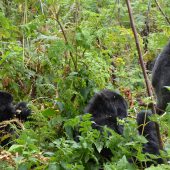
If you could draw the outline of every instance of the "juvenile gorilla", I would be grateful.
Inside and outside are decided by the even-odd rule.
[[[13,98],[11,94],[9,93],[0,91],[0,122],[5,120],[9,120],[14,116],[15,112],[15,110],[12,104]]]
[[[118,118],[121,119],[126,118],[128,114],[127,113],[128,106],[127,103],[123,97],[119,94],[110,90],[105,89],[100,92],[95,94],[92,98],[89,103],[85,109],[85,113],[91,113],[92,115],[92,121],[94,122],[92,126],[93,128],[98,129],[101,133],[103,130],[103,126],[107,126],[109,128],[113,130],[117,133],[121,135],[123,134],[123,126],[119,124],[117,120]],[[110,149],[104,147],[100,153],[104,159],[109,159],[112,157],[112,153]]]
[[[122,119],[127,117],[128,115],[127,110],[128,108],[127,103],[123,97],[119,94],[115,92],[108,90],[104,90],[94,95],[85,109],[85,113],[91,113],[93,122],[95,122],[92,127],[101,131],[102,133],[102,126],[106,126],[110,128],[116,132],[121,135],[123,135],[123,126],[118,123],[117,118]],[[151,112],[147,111],[141,111],[137,116],[138,131],[140,135],[141,135],[145,136],[148,141],[143,147],[143,153],[147,153],[157,155],[159,156],[160,152],[159,151],[159,143],[154,122],[150,121],[149,116],[151,116]],[[104,148],[103,149],[100,154],[105,158],[109,159],[112,157],[112,153],[110,149]],[[156,159],[149,161],[148,161],[142,165],[148,167],[152,164],[159,164],[163,163],[163,161],[160,157]],[[129,160],[131,162],[132,162],[130,158]],[[137,163],[139,166],[141,165]]]
[[[6,145],[10,142],[13,135],[15,135],[15,130],[12,128],[10,123],[9,122],[5,122],[3,121],[8,121],[12,119],[17,118],[21,121],[26,121],[28,117],[31,113],[31,112],[30,108],[29,110],[26,103],[25,102],[21,102],[14,106],[12,102],[13,102],[13,98],[11,94],[7,92],[1,91],[0,92],[0,145],[2,146]]]
[[[118,124],[117,118],[122,119],[126,117],[127,117],[127,111],[128,107],[127,103],[123,97],[119,94],[115,92],[108,90],[104,90],[100,92],[95,94],[93,98],[91,99],[89,103],[85,109],[85,113],[90,113],[92,114],[92,118],[95,123],[94,123],[93,127],[101,131],[102,131],[102,126],[106,126],[105,125],[110,128],[116,132],[121,135],[123,134],[123,126]]]
[[[31,108],[30,110],[27,106],[27,103],[25,102],[22,102],[18,103],[15,107],[15,114],[16,118],[17,118],[22,121],[27,121],[29,117],[31,114]]]
[[[170,101],[170,91],[166,89],[165,85],[166,86],[170,86],[170,41],[166,47],[165,47],[161,53],[157,58],[153,69],[152,76],[152,84],[154,88],[155,93],[157,98],[157,113],[159,114],[163,114],[167,106],[167,105]]]
[[[159,156],[160,154],[159,147],[159,143],[155,126],[155,122],[149,120],[151,119],[149,117],[153,114],[149,111],[142,111],[137,115],[137,119],[138,129],[139,135],[143,135],[147,140],[148,142],[144,144],[143,149],[143,153],[147,153]],[[144,162],[144,166],[148,167],[152,165],[153,164],[159,164],[163,163],[163,160],[160,158],[159,158],[152,160],[145,163]]]

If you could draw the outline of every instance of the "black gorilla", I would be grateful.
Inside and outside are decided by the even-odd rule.
[[[15,131],[11,126],[12,123],[8,122],[4,122],[4,121],[8,121],[12,119],[17,118],[21,121],[26,121],[31,114],[31,110],[29,109],[28,108],[26,103],[25,102],[21,102],[14,106],[12,102],[13,102],[13,98],[11,94],[7,92],[1,91],[0,92],[0,145],[2,146],[6,145],[10,146],[8,144],[11,140],[12,136],[15,135]],[[15,125],[15,122],[14,123]]]
[[[11,94],[7,92],[0,91],[0,122],[6,120],[10,120],[15,114],[15,110],[12,104],[13,100],[13,98]]]
[[[142,111],[137,115],[137,119],[138,129],[139,135],[144,135],[148,142],[144,144],[143,149],[143,153],[147,153],[159,156],[160,154],[159,147],[159,143],[155,126],[155,122],[149,120],[151,119],[149,117],[153,114],[149,111]],[[159,164],[163,163],[163,160],[160,158],[156,158],[158,159],[151,160],[144,163],[145,164],[143,165],[148,167],[152,165],[153,164]]]
[[[122,119],[126,117],[127,117],[127,111],[128,107],[127,103],[123,97],[119,94],[110,90],[104,90],[100,92],[95,94],[93,98],[91,99],[89,103],[85,109],[85,113],[90,113],[92,114],[92,118],[95,123],[93,126],[95,128],[101,131],[102,131],[102,126],[106,126],[105,125],[113,130],[119,134],[123,134],[123,126],[118,124],[117,119],[117,118]]]
[[[123,126],[118,123],[117,118],[122,119],[127,117],[127,111],[128,107],[127,103],[123,97],[119,94],[110,90],[105,89],[100,92],[95,94],[92,98],[89,103],[85,109],[85,113],[91,113],[92,115],[92,121],[94,122],[92,126],[93,128],[98,129],[101,133],[103,130],[103,126],[108,126],[106,127],[110,128],[116,132],[121,135],[123,134]],[[109,159],[112,157],[112,153],[110,149],[104,147],[100,153],[104,159]]]
[[[153,70],[152,75],[152,84],[154,88],[156,94],[157,100],[157,112],[158,114],[162,114],[165,110],[167,106],[167,105],[170,101],[170,91],[167,90],[165,86],[170,86],[170,41],[168,44],[163,50],[156,60]]]
[[[17,118],[22,121],[27,121],[29,117],[31,114],[31,108],[30,110],[27,106],[27,103],[25,102],[22,102],[18,103],[15,107],[15,114],[16,118]]]
[[[91,113],[93,122],[95,122],[92,127],[101,131],[102,133],[102,127],[106,125],[106,126],[110,128],[116,132],[121,135],[123,135],[123,126],[118,123],[117,118],[122,119],[127,117],[128,115],[127,110],[128,108],[127,103],[123,97],[119,94],[115,92],[108,90],[103,90],[102,92],[96,93],[89,103],[85,109],[85,113]],[[157,137],[157,133],[155,127],[155,123],[149,120],[149,116],[151,116],[151,112],[147,111],[141,111],[137,116],[137,121],[139,134],[145,136],[148,141],[143,147],[143,153],[147,153],[151,154],[158,155],[160,154],[159,149],[159,142]],[[112,155],[111,150],[104,147],[100,154],[105,158],[110,159]],[[148,167],[156,162],[158,164],[163,163],[163,161],[160,157],[155,160],[146,162],[146,166]],[[130,158],[128,162],[132,162]]]

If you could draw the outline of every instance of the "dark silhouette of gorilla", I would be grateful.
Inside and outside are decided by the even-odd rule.
[[[31,109],[29,109],[26,102],[22,102],[18,103],[15,107],[15,114],[16,118],[17,118],[21,121],[27,121],[29,117],[31,114]]]
[[[6,92],[4,92],[0,91],[0,122],[6,120],[10,120],[15,114],[15,110],[13,104],[12,106],[13,99],[12,95],[10,93]]]
[[[121,125],[119,124],[117,119],[119,118],[120,119],[126,118],[128,114],[127,113],[128,106],[126,100],[119,94],[113,91],[105,89],[100,92],[96,93],[92,98],[88,104],[85,109],[85,113],[89,113],[92,114],[92,121],[94,122],[92,126],[94,128],[98,130],[102,133],[103,129],[103,126],[107,126],[109,128],[113,130],[117,133],[121,135],[123,134],[123,125]],[[110,160],[111,156],[112,158],[112,153],[110,149],[104,147],[100,153],[104,159],[106,159]]]
[[[91,99],[89,103],[85,109],[85,113],[91,113],[92,115],[92,119],[95,123],[94,122],[93,127],[101,131],[102,131],[102,126],[106,126],[105,125],[113,130],[119,134],[123,135],[123,126],[118,124],[117,118],[122,119],[126,117],[127,117],[127,111],[128,107],[127,103],[123,97],[119,94],[110,90],[105,90],[107,89],[95,94],[93,98]]]
[[[4,122],[9,120],[17,118],[21,121],[27,121],[28,118],[31,114],[31,110],[28,108],[26,103],[24,102],[22,102],[18,103],[15,107],[13,104],[13,98],[11,94],[7,92],[1,91],[0,92],[0,145],[3,146],[8,145],[9,147],[8,143],[11,142],[13,134],[14,136],[15,134],[15,130],[11,126],[12,123],[9,122]],[[16,123],[14,122],[13,122],[14,125]]]
[[[93,122],[96,122],[93,124],[93,128],[97,129],[102,132],[103,126],[106,126],[110,128],[120,135],[123,135],[123,126],[118,123],[117,118],[122,119],[127,117],[128,115],[127,110],[128,108],[127,103],[123,97],[119,94],[110,90],[104,90],[94,95],[85,109],[85,113],[91,113]],[[159,156],[160,152],[159,151],[159,143],[155,126],[155,123],[152,121],[150,121],[149,116],[151,116],[151,112],[149,111],[141,111],[137,116],[137,121],[139,134],[145,136],[148,141],[143,147],[143,153],[147,153],[157,155]],[[163,159],[159,158],[154,159],[150,158],[151,160],[144,163],[142,162],[143,166],[149,167],[152,164],[159,164],[163,163]],[[113,155],[110,149],[107,148],[103,148],[100,154],[106,159],[110,159]],[[138,160],[136,165],[140,166],[141,165]],[[129,162],[132,162],[132,159],[129,159]]]
[[[157,98],[157,113],[159,114],[163,114],[167,106],[167,105],[170,101],[170,91],[164,86],[170,86],[170,41],[166,47],[165,47],[161,53],[157,58],[153,69],[152,76],[152,84],[154,88],[155,93]]]
[[[149,117],[152,115],[151,111],[140,111],[142,112],[138,113],[137,118],[138,129],[139,135],[143,135],[147,140],[148,142],[144,144],[143,149],[143,153],[147,153],[159,156],[160,154],[159,147],[159,143],[155,126],[155,122],[152,121],[151,122]],[[156,165],[158,164],[162,164],[163,162],[164,161],[160,158],[154,159],[154,161],[151,157],[151,160],[144,163],[144,166],[148,167],[152,165],[152,164]],[[149,159],[149,156],[148,157]]]

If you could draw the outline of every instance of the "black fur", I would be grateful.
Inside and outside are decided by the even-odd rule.
[[[7,92],[1,91],[0,92],[0,128],[0,145],[3,146],[10,146],[10,142],[12,141],[12,137],[15,136],[16,138],[16,132],[14,128],[12,128],[11,124],[16,124],[15,122],[11,123],[9,122],[5,122],[3,121],[8,121],[15,118],[18,118],[19,120],[24,122],[27,121],[29,116],[30,116],[31,112],[32,111],[28,108],[26,103],[25,102],[21,102],[14,106],[12,102],[13,102],[13,98],[11,94]],[[17,128],[19,128],[18,126]]]
[[[143,147],[143,153],[147,153],[159,156],[160,154],[159,147],[159,143],[155,126],[155,122],[149,120],[151,119],[149,117],[153,114],[149,111],[142,111],[137,115],[137,119],[138,129],[139,135],[143,135],[147,140],[148,141]],[[157,158],[152,161],[148,161],[144,164],[148,167],[152,165],[153,164],[159,164],[163,163],[163,160],[161,158]]]
[[[117,119],[117,118],[122,119],[126,117],[127,117],[127,107],[128,109],[127,103],[123,97],[119,94],[110,90],[104,90],[100,92],[95,94],[93,98],[91,99],[89,103],[85,109],[85,113],[91,113],[92,115],[93,121],[95,122],[94,127],[102,131],[102,126],[106,126],[105,125],[113,130],[119,134],[123,134],[123,126],[118,124]]]
[[[157,113],[159,114],[163,114],[167,106],[167,105],[170,101],[170,91],[169,91],[164,87],[166,86],[170,86],[170,41],[168,44],[163,50],[156,60],[153,70],[152,75],[152,84],[154,88],[156,94],[157,100]]]
[[[93,128],[98,129],[101,133],[103,130],[103,126],[107,126],[107,127],[112,129],[113,130],[117,133],[121,135],[123,134],[123,126],[118,123],[117,118],[122,119],[127,117],[127,111],[128,107],[127,103],[123,97],[119,94],[113,91],[105,89],[100,92],[99,92],[94,95],[85,109],[85,113],[89,113],[92,114]],[[106,148],[103,148],[100,153],[104,159],[106,159],[110,160],[111,156],[112,158],[112,153],[110,149]]]
[[[7,92],[0,91],[0,122],[5,120],[9,120],[13,118],[15,113],[15,111],[14,107],[12,103],[13,102],[13,98],[11,94]]]
[[[25,102],[22,102],[18,103],[15,107],[15,112],[16,118],[17,118],[22,121],[27,121],[29,117],[31,114],[31,108],[30,110],[27,106],[27,103]]]

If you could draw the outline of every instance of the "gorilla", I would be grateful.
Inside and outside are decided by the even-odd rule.
[[[121,125],[119,124],[117,119],[119,118],[120,119],[126,118],[128,114],[127,113],[128,106],[126,100],[119,94],[113,91],[105,89],[100,92],[96,93],[89,102],[85,109],[85,113],[89,113],[92,114],[92,121],[94,122],[92,125],[92,127],[98,130],[102,133],[103,129],[103,126],[107,126],[109,128],[113,130],[117,133],[121,135],[123,134],[123,125]],[[103,148],[100,153],[101,156],[105,159],[110,160],[112,156],[112,154],[111,150],[107,148]]]
[[[89,103],[85,109],[85,113],[91,113],[93,122],[95,122],[93,125],[93,127],[101,131],[102,131],[102,126],[106,126],[105,125],[110,128],[116,132],[121,135],[123,134],[123,126],[118,124],[117,118],[121,119],[126,118],[128,114],[127,113],[128,106],[126,100],[119,94],[110,90],[105,89],[100,92],[95,94],[93,98],[91,99]]]
[[[10,120],[15,114],[15,109],[12,104],[13,100],[13,98],[11,94],[7,92],[0,91],[0,122],[4,121],[5,120]]]
[[[11,123],[8,121],[16,118],[19,119],[19,120],[24,122],[28,120],[28,118],[31,114],[31,110],[28,108],[26,103],[25,102],[21,102],[16,105],[17,106],[13,105],[13,97],[10,93],[2,91],[0,91],[0,145],[3,146],[9,146],[8,144],[11,142],[12,138],[12,136],[16,136],[14,128],[11,127],[11,124],[16,124],[16,122]],[[17,128],[19,128],[18,126]]]
[[[138,113],[137,118],[138,129],[139,135],[143,135],[147,140],[148,142],[143,145],[143,153],[147,153],[159,156],[160,154],[159,147],[159,143],[155,126],[155,122],[152,121],[151,122],[149,117],[152,115],[151,111],[140,111],[142,112]],[[153,164],[155,165],[164,163],[163,162],[163,159],[159,158],[153,160],[153,159],[148,156],[151,160],[144,163],[143,162],[143,166],[149,167],[150,166]]]
[[[170,91],[164,86],[170,86],[170,41],[166,47],[165,47],[161,53],[157,58],[153,69],[152,76],[152,84],[156,95],[157,101],[157,105],[156,103],[157,109],[157,113],[161,115],[162,114],[163,114],[167,106],[167,105],[170,101]]]
[[[16,118],[20,119],[19,120],[24,122],[28,120],[28,119],[31,114],[31,109],[29,109],[26,102],[19,102],[15,107],[15,114]]]
[[[127,117],[128,115],[127,111],[128,107],[126,100],[119,94],[113,91],[104,89],[106,90],[104,90],[94,95],[85,109],[85,113],[91,113],[92,115],[93,127],[101,132],[102,132],[102,126],[106,126],[113,130],[117,133],[121,135],[123,135],[123,125],[118,124],[117,118],[122,119]],[[151,116],[151,112],[147,111],[142,111],[137,115],[137,119],[138,129],[139,135],[141,135],[145,136],[148,141],[147,143],[143,145],[143,153],[147,153],[157,155],[159,156],[160,152],[159,151],[159,142],[157,136],[157,134],[154,122],[150,121],[149,116]],[[104,157],[104,158],[109,159],[112,157],[112,153],[110,149],[106,148],[103,148],[100,154]],[[144,164],[148,167],[152,164],[159,164],[163,163],[163,161],[160,157],[156,159],[152,159]],[[137,161],[137,165],[140,166],[139,161]],[[129,162],[132,162],[132,159],[129,159]]]

